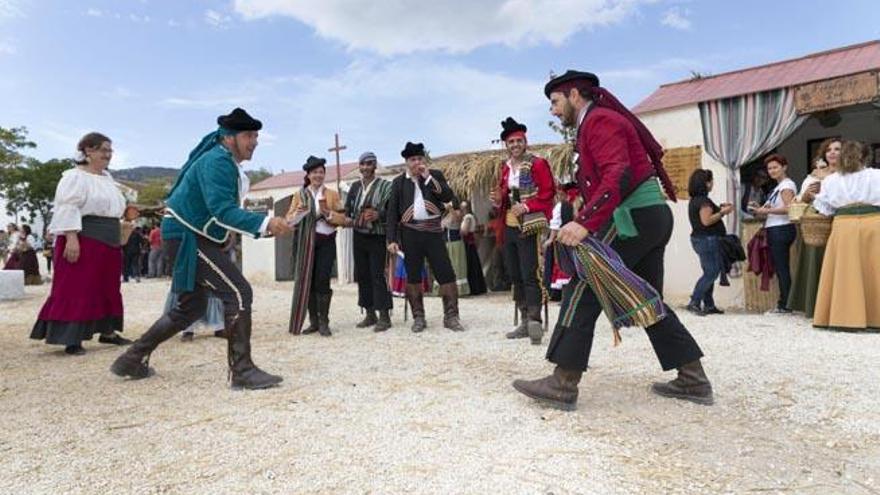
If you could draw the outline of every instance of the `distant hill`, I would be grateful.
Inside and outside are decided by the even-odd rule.
[[[123,181],[127,182],[140,183],[158,180],[171,183],[177,176],[179,172],[179,168],[158,167],[142,166],[132,168],[111,170],[113,177],[118,181]]]

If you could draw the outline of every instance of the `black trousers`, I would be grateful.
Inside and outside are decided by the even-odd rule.
[[[611,244],[627,266],[649,283],[662,295],[664,272],[664,257],[665,247],[671,237],[673,222],[672,212],[666,204],[632,210],[632,216],[639,233],[637,237],[624,240],[618,239]],[[547,351],[547,359],[565,369],[586,370],[590,356],[596,321],[603,310],[594,293],[589,289],[584,292],[575,311],[571,326],[564,327],[557,323]],[[659,322],[645,329],[663,370],[670,370],[701,358],[703,354],[696,342],[671,309],[666,305],[667,316]],[[576,284],[574,280],[565,287],[560,315],[565,314],[572,303],[572,295]]]
[[[405,255],[404,262],[407,274],[407,282],[411,284],[420,284],[422,280],[421,274],[425,259],[427,259],[434,277],[439,284],[454,283],[456,278],[446,247],[443,233],[419,231],[403,227],[400,232],[402,249]]]
[[[130,277],[140,277],[140,253],[137,252],[131,253],[123,251],[124,264],[123,265],[123,279],[127,282]]]
[[[787,308],[789,294],[792,283],[790,268],[790,250],[791,246],[796,239],[797,233],[795,225],[791,224],[771,227],[765,229],[766,233],[772,261],[778,279],[779,289],[779,298],[777,304],[777,309],[783,309]]]
[[[505,266],[514,287],[514,297],[518,304],[533,308],[542,306],[543,299],[538,270],[539,262],[538,258],[539,254],[537,234],[524,237],[520,237],[521,231],[517,228],[507,226],[505,229],[503,250]]]
[[[253,300],[252,288],[220,244],[198,237],[197,243],[198,257],[195,288],[192,292],[181,293],[178,298],[178,305],[167,314],[175,324],[176,330],[172,335],[187,328],[205,314],[207,307],[208,295],[212,294],[223,302],[225,321],[235,320],[241,314],[250,314]],[[164,243],[173,266],[180,242],[176,240],[168,240]]]
[[[317,233],[315,243],[315,255],[312,276],[311,293],[316,294],[332,294],[330,284],[333,268],[336,258],[336,249],[335,234],[327,236]]]
[[[386,249],[385,236],[353,232],[353,254],[355,271],[358,287],[358,305],[364,308],[382,310],[392,309],[392,298],[387,286],[385,275]]]

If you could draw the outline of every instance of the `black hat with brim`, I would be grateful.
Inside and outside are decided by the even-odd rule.
[[[592,87],[600,87],[599,78],[594,73],[569,70],[562,75],[551,79],[545,86],[544,90],[545,96],[549,99],[552,92],[558,87],[564,84],[582,80],[589,83]]]
[[[313,156],[309,156],[306,161],[302,168],[307,173],[316,168],[321,167],[326,168],[326,159],[320,158]]]
[[[262,122],[253,118],[242,108],[235,108],[230,114],[219,116],[217,120],[218,125],[226,129],[234,131],[259,131],[262,127]]]
[[[511,117],[508,117],[503,121],[501,123],[503,130],[500,135],[501,141],[506,141],[509,135],[515,132],[521,132],[525,133],[527,130],[527,126],[516,121]]]
[[[400,155],[405,159],[415,156],[425,156],[425,152],[423,143],[417,143],[407,142],[404,148]]]

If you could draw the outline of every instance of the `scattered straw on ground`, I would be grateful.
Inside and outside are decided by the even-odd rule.
[[[383,335],[353,328],[359,317],[354,286],[337,288],[332,309],[333,338],[286,334],[291,285],[273,284],[256,287],[254,353],[257,364],[286,377],[282,388],[239,393],[227,389],[223,342],[204,333],[192,343],[169,340],[151,357],[158,376],[138,382],[120,381],[106,370],[121,350],[92,341],[85,356],[73,357],[26,337],[49,287],[29,288],[26,300],[0,303],[0,484],[4,493],[596,493],[858,493],[880,493],[880,382],[877,377],[880,336],[815,331],[803,318],[733,315],[702,318],[681,315],[707,354],[705,365],[717,391],[717,405],[709,408],[650,395],[649,382],[672,377],[661,372],[647,340],[638,329],[624,330],[624,345],[612,349],[609,325],[600,323],[591,367],[582,384],[579,408],[573,414],[542,408],[514,392],[509,383],[516,377],[538,377],[550,371],[541,348],[502,338],[512,323],[512,309],[503,295],[461,301],[466,334],[441,329],[439,300],[428,298],[429,330],[414,336],[396,311],[394,328]],[[127,336],[138,336],[158,314],[168,282],[149,281],[124,285]]]

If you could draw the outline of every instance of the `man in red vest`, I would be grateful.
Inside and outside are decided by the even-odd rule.
[[[609,92],[600,86],[598,76],[587,72],[569,71],[545,85],[545,94],[551,102],[551,112],[565,126],[577,129],[576,150],[578,154],[576,180],[584,204],[572,220],[560,229],[557,241],[575,247],[589,235],[612,239],[611,245],[628,267],[662,294],[664,267],[664,251],[672,233],[673,215],[665,201],[675,199],[675,191],[662,165],[662,149],[645,126]],[[599,300],[589,288],[579,293],[573,283],[566,286],[560,315],[574,311],[570,326],[556,325],[545,357],[557,365],[552,375],[536,380],[517,380],[512,384],[518,391],[532,398],[566,410],[575,410],[578,393],[578,384],[588,364],[596,322],[602,310]],[[663,370],[678,369],[678,377],[670,382],[652,384],[652,391],[660,395],[708,405],[713,403],[713,391],[701,365],[702,351],[672,310],[667,305],[665,318],[645,329]]]

